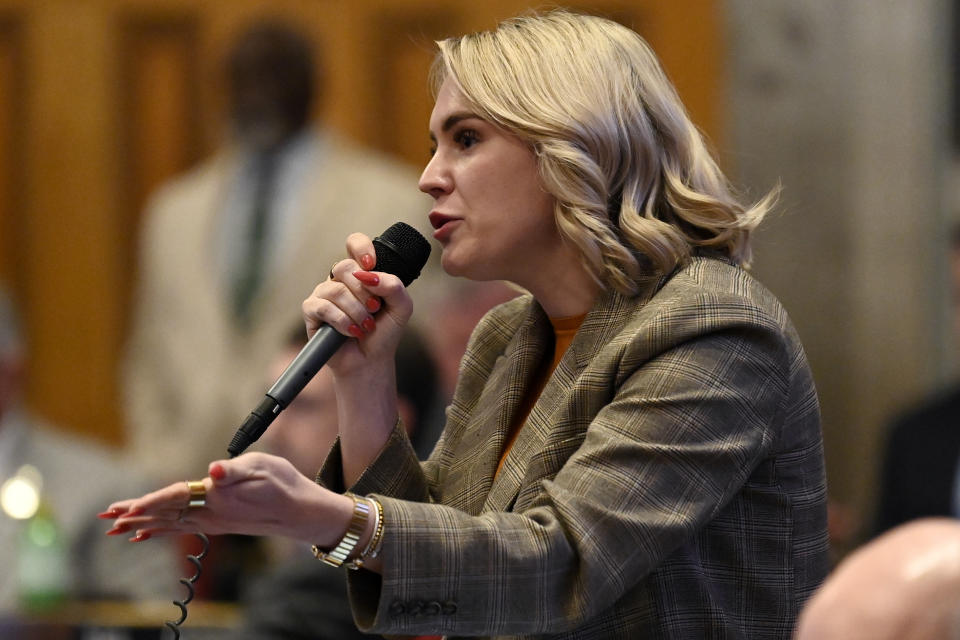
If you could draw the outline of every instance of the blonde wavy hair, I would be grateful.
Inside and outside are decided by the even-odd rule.
[[[745,267],[750,262],[750,235],[775,200],[775,191],[750,207],[739,203],[648,44],[637,33],[611,20],[559,10],[542,15],[527,15],[504,21],[494,30],[438,41],[439,51],[430,76],[435,94],[446,79],[451,78],[477,115],[513,133],[530,144],[536,154],[544,187],[556,199],[555,218],[562,237],[577,247],[588,270],[601,286],[610,285],[631,296],[650,267],[665,274],[688,260],[696,247],[714,248]]]

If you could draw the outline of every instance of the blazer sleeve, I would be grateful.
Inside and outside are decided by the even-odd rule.
[[[403,426],[402,422],[398,420],[388,440],[376,459],[361,475],[349,490],[359,495],[364,495],[375,492],[408,500],[423,501],[431,501],[429,488],[430,484]],[[344,487],[340,443],[338,436],[317,476],[316,481],[327,489],[340,493],[348,489]]]
[[[429,504],[429,479],[415,470],[415,460],[394,437],[354,490],[380,492],[387,526],[382,546],[383,577],[363,571],[351,572],[349,583],[355,618],[362,631],[386,634],[421,634],[484,635],[558,632],[575,628],[619,599],[654,570],[678,546],[688,541],[738,492],[759,460],[767,453],[783,420],[791,366],[779,324],[754,317],[758,309],[747,309],[734,320],[713,323],[696,321],[700,331],[619,373],[613,397],[591,420],[582,443],[552,479],[540,481],[535,498],[517,512],[490,512],[474,516],[444,505]]]

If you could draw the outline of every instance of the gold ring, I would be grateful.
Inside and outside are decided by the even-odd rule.
[[[334,262],[330,269],[329,274],[329,276],[328,276],[330,280],[335,280],[334,268],[339,261],[335,262]]]
[[[185,481],[189,492],[188,504],[187,505],[188,508],[199,507],[204,507],[206,503],[206,490],[203,481]]]

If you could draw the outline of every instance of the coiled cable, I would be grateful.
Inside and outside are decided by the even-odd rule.
[[[187,618],[187,605],[193,600],[195,593],[194,585],[198,580],[202,572],[201,560],[207,555],[209,548],[209,540],[202,532],[193,534],[201,541],[201,551],[195,555],[189,554],[185,557],[195,568],[195,574],[188,578],[180,578],[180,583],[184,585],[187,590],[187,596],[181,600],[173,600],[173,604],[179,607],[181,613],[179,620],[165,622],[166,627],[172,630],[174,636],[174,640],[179,640],[181,635],[180,627]]]

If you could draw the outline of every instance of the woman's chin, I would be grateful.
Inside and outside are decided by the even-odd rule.
[[[452,253],[445,249],[441,257],[441,266],[448,275],[455,277],[460,277],[475,281],[512,280],[503,269],[480,258],[476,258],[477,254],[473,253],[473,259],[468,258],[462,253],[458,255]]]
[[[469,277],[466,273],[463,265],[453,257],[447,249],[444,249],[441,258],[441,266],[448,275],[456,277]]]

